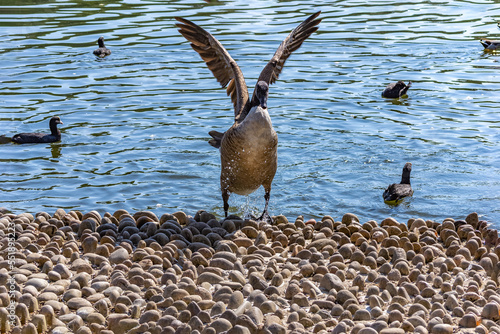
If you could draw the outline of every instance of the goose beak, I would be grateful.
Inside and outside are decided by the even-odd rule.
[[[261,96],[260,99],[259,103],[260,103],[261,108],[266,109],[267,109],[267,96]]]

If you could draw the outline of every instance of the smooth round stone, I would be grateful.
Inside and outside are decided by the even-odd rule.
[[[466,314],[460,319],[459,324],[461,326],[467,328],[476,328],[478,324],[478,318],[475,314],[469,313],[467,314]]]
[[[425,320],[418,316],[413,316],[405,320],[405,322],[408,322],[413,325],[413,327],[421,326],[425,327],[427,326],[427,322]]]
[[[234,266],[234,262],[232,262],[224,258],[212,258],[212,260],[210,262],[210,266],[220,268],[224,270],[233,270]]]
[[[139,326],[140,322],[136,319],[121,319],[118,323],[117,328],[120,333],[126,333],[133,328]],[[116,330],[114,330],[112,331],[116,333]]]
[[[285,291],[285,298],[290,300],[297,294],[301,292],[301,291],[300,287],[296,284],[289,284]]]
[[[375,329],[377,332],[378,333],[383,329],[388,327],[387,322],[383,320],[378,320],[370,324],[370,328]]]
[[[38,301],[42,303],[44,303],[51,300],[56,301],[58,300],[58,296],[55,293],[51,292],[43,292],[37,296]]]
[[[226,319],[223,318],[219,318],[212,322],[210,325],[211,328],[215,329],[216,333],[219,333],[227,331],[231,329],[232,328],[232,324]]]
[[[360,329],[358,332],[358,334],[378,334],[378,333],[375,329],[368,327],[367,327]]]
[[[91,284],[91,288],[92,288],[98,292],[102,292],[108,288],[110,287],[110,283],[105,281],[98,281],[100,282],[95,282]]]
[[[23,293],[21,294],[25,294],[27,293],[32,295],[33,296],[37,297],[39,294],[38,290],[33,286],[32,285],[28,285],[23,288],[21,292]]]
[[[50,281],[55,282],[61,280],[61,275],[57,272],[53,270],[52,270],[48,272],[47,275]]]
[[[379,307],[375,307],[370,310],[370,314],[372,319],[375,319],[385,314],[383,310]]]
[[[203,323],[197,316],[193,316],[190,320],[189,318],[188,324],[191,328],[192,330],[196,330],[201,331],[203,327]]]
[[[346,213],[342,218],[342,224],[344,224],[347,226],[351,225],[353,223],[359,223],[359,218],[354,214],[350,213]]]
[[[36,288],[39,291],[47,287],[49,284],[45,279],[37,278],[30,278],[25,282],[25,286],[32,286]]]
[[[332,331],[332,334],[343,334],[348,333],[348,326],[343,322],[341,322],[337,324]],[[357,333],[359,334],[359,332]]]
[[[353,319],[355,321],[367,321],[371,319],[371,316],[369,311],[365,309],[360,309],[354,312]]]
[[[90,302],[83,298],[78,298],[76,297],[69,300],[68,299],[67,306],[71,309],[76,310],[83,307],[92,307],[92,305]]]
[[[19,304],[24,304],[29,310],[29,312],[34,312],[38,311],[39,304],[37,299],[33,296],[30,294],[24,294],[18,299]]]
[[[58,319],[66,324],[70,323],[71,321],[78,320],[76,321],[82,320],[78,315],[71,313],[67,314],[61,315],[58,317]]]
[[[80,272],[72,278],[72,281],[75,281],[79,283],[80,287],[87,287],[89,282],[91,278],[91,275],[87,272]],[[84,266],[89,266],[90,268],[90,273],[92,273],[92,269],[89,264],[85,262]]]
[[[58,301],[51,300],[44,303],[44,306],[48,306],[52,307],[55,312],[60,312],[61,309],[64,304]]]
[[[96,311],[94,309],[93,307],[80,307],[76,312],[76,314],[82,318],[82,320],[87,321],[87,319],[88,315]]]
[[[123,248],[118,248],[110,254],[109,259],[110,263],[113,264],[118,264],[122,263],[127,260],[128,260],[130,255],[129,254],[127,250]]]
[[[197,283],[199,285],[205,282],[212,284],[216,284],[222,282],[223,280],[224,279],[220,276],[214,273],[210,272],[204,272],[198,276]]]
[[[337,291],[341,290],[345,288],[343,283],[342,281],[337,275],[328,273],[322,277],[319,287],[329,291],[332,289],[334,289]]]
[[[61,277],[63,279],[67,279],[71,277],[71,273],[67,266],[61,263],[59,263],[53,267],[53,271],[57,272]]]
[[[176,289],[171,292],[171,296],[174,301],[177,300],[181,300],[186,297],[190,295],[189,294],[186,290],[180,289]]]
[[[68,301],[74,298],[81,298],[82,296],[82,291],[78,289],[71,289],[67,291],[66,291],[63,296],[62,298],[64,301]]]
[[[380,331],[380,334],[405,334],[405,331],[401,328],[385,328]]]
[[[227,306],[228,309],[236,309],[243,303],[244,299],[244,298],[243,294],[239,291],[236,291],[232,293],[229,299]]]
[[[339,291],[337,294],[337,302],[341,304],[344,304],[347,300],[352,299],[357,300],[353,293],[348,290],[344,290],[346,289]]]
[[[90,324],[95,323],[101,325],[105,325],[106,321],[106,319],[102,314],[95,312],[88,314],[86,321]]]
[[[57,326],[51,330],[51,333],[54,334],[64,334],[71,333],[71,330],[69,329],[65,326]]]
[[[92,332],[90,328],[86,326],[82,326],[84,327],[80,327],[75,333],[76,334],[92,334]]]
[[[481,313],[481,317],[495,321],[500,319],[500,307],[497,303],[493,302],[492,302],[485,304]]]
[[[210,311],[210,316],[214,317],[215,316],[222,314],[226,309],[226,305],[222,302],[219,301],[219,302],[214,303]]]
[[[309,307],[309,301],[307,297],[302,293],[296,293],[292,298],[292,303],[299,305],[297,306],[305,307]]]
[[[389,323],[391,323],[395,321],[403,322],[404,320],[404,313],[396,309],[393,310],[389,311],[388,316]]]
[[[37,328],[34,323],[29,323],[23,327],[22,333],[25,334],[36,334],[38,333]]]
[[[264,317],[262,312],[259,308],[255,307],[250,307],[245,313],[244,315],[249,319],[251,320],[251,322],[257,326],[259,326],[263,323]]]
[[[431,331],[431,334],[453,334],[453,326],[448,324],[438,324],[434,326]]]
[[[452,310],[456,307],[459,307],[459,303],[457,299],[454,295],[449,295],[445,302],[445,307],[450,310]]]

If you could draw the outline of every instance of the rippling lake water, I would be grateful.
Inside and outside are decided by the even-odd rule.
[[[0,205],[18,213],[45,211],[52,213],[58,208],[112,212],[121,208],[131,211],[151,210],[158,214],[181,210],[193,215],[199,208],[223,216],[219,182],[219,152],[207,144],[209,130],[225,131],[233,122],[231,102],[200,58],[176,30],[174,16],[189,18],[215,35],[240,65],[251,90],[260,72],[285,36],[311,13],[322,10],[320,29],[290,57],[278,81],[270,87],[268,106],[279,140],[279,163],[271,194],[270,213],[294,218],[301,214],[309,218],[328,214],[339,220],[344,213],[353,212],[363,221],[393,217],[403,222],[412,217],[441,220],[449,216],[460,220],[473,211],[500,228],[500,54],[484,53],[478,39],[486,37],[500,39],[500,6],[498,1],[416,1],[409,3],[382,1],[205,1],[88,0],[3,0],[0,5],[0,133],[10,136],[20,132],[46,132],[51,115],[61,116],[63,141],[51,144],[0,144]],[[381,196],[388,184],[400,181],[402,166],[408,161],[413,163],[412,182],[415,196],[396,207],[385,205]],[[248,198],[232,194],[230,213],[261,212],[264,202],[262,188]],[[399,80],[414,82],[406,99],[383,99],[380,95],[386,84]],[[100,35],[113,54],[100,60],[92,54]]]

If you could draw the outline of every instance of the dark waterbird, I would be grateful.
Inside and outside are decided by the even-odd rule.
[[[58,124],[63,124],[63,123],[58,116],[54,116],[49,120],[49,125],[51,132],[50,134],[38,133],[21,133],[15,135],[11,138],[3,136],[0,137],[0,143],[6,143],[11,141],[15,142],[19,144],[30,143],[48,143],[60,141],[61,137],[61,133],[57,127]]]
[[[410,80],[407,85],[402,81],[398,81],[398,82],[387,85],[385,89],[382,93],[382,97],[389,98],[398,98],[404,96],[412,84]]]
[[[388,204],[398,204],[404,197],[411,196],[413,193],[410,182],[410,175],[412,167],[412,164],[408,162],[405,165],[402,172],[402,178],[400,184],[393,184],[389,185],[387,189],[384,191],[383,196],[384,201]]]
[[[98,44],[99,48],[95,49],[93,52],[93,54],[99,57],[104,57],[111,54],[111,50],[107,48],[104,44],[104,37],[100,36],[98,40]]]
[[[486,52],[487,51],[494,51],[500,48],[500,40],[481,39],[480,42],[483,46]]]
[[[270,118],[267,108],[268,89],[270,84],[274,83],[278,78],[286,61],[292,52],[298,49],[307,38],[318,29],[317,25],[322,21],[318,17],[321,12],[317,12],[305,20],[290,33],[280,45],[274,55],[261,72],[251,98],[250,99],[244,77],[239,67],[219,41],[208,32],[191,21],[176,16],[178,31],[191,43],[191,47],[199,54],[222,87],[226,87],[227,95],[231,96],[234,108],[234,124],[225,132],[212,131],[208,133],[213,137],[209,142],[213,146],[220,149],[221,163],[221,173],[220,180],[225,215],[227,218],[229,208],[228,201],[230,193],[235,193],[241,195],[247,195],[255,191],[262,185],[265,190],[265,208],[259,220],[272,220],[267,211],[270,197],[271,185],[277,169],[277,147],[278,139]]]

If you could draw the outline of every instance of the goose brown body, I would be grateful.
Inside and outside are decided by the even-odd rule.
[[[231,97],[234,108],[234,124],[225,132],[212,131],[208,133],[213,137],[209,141],[210,145],[220,149],[221,163],[221,187],[225,216],[227,217],[229,207],[228,202],[230,193],[248,195],[263,185],[265,192],[265,206],[263,214],[259,219],[271,220],[267,210],[269,201],[272,182],[277,169],[277,149],[278,137],[272,125],[271,119],[267,109],[268,87],[277,80],[286,61],[292,52],[298,49],[307,38],[318,29],[317,25],[322,21],[318,17],[321,12],[317,12],[305,20],[290,33],[280,45],[274,55],[264,68],[260,74],[251,98],[248,92],[244,77],[238,65],[216,38],[202,28],[190,21],[182,18],[176,17],[179,32],[191,43],[191,47],[199,54],[222,87],[226,87],[227,94]]]
[[[278,138],[276,133],[272,126],[271,120],[267,110],[257,106],[252,109],[242,123],[235,124],[225,133],[220,145],[221,161],[221,189],[241,195],[247,195],[258,189],[261,185],[266,189],[270,190],[272,181],[277,169],[277,150]]]

